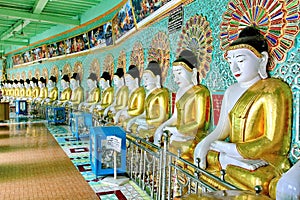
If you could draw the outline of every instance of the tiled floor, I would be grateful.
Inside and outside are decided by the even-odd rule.
[[[0,123],[0,199],[83,199],[122,200],[131,199],[138,200],[149,199],[151,198],[132,181],[122,186],[113,186],[101,182],[103,177],[97,177],[92,173],[89,158],[89,142],[88,138],[77,141],[72,135],[68,126],[49,125],[43,121],[29,120],[32,123],[28,123],[28,119],[21,119],[16,118],[4,123]]]

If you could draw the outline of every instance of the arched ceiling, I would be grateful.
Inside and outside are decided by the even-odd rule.
[[[5,54],[13,46],[20,48],[27,46],[31,43],[31,39],[58,25],[66,25],[70,27],[75,27],[80,25],[83,23],[81,17],[84,14],[90,9],[97,6],[101,6],[103,4],[108,5],[102,2],[109,0],[0,0],[0,55]],[[106,6],[101,7],[101,9],[108,10]]]

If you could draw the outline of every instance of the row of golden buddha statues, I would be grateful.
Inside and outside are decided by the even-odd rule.
[[[63,75],[61,84],[63,91],[58,99],[58,91],[56,85],[56,77],[50,76],[48,83],[48,89],[44,78],[28,80],[24,82],[15,83],[15,90],[8,86],[3,89],[4,99],[17,98],[23,98],[29,101],[35,101],[50,105],[67,106],[83,111],[92,113],[100,119],[112,118],[112,123],[118,125],[142,138],[147,138],[155,144],[160,145],[164,131],[170,132],[169,150],[176,154],[180,151],[181,157],[191,162],[198,163],[200,167],[214,174],[218,175],[222,169],[226,171],[225,180],[241,189],[251,190],[258,185],[262,185],[262,193],[275,198],[276,194],[276,185],[282,174],[290,168],[288,156],[291,140],[292,106],[292,94],[289,86],[279,79],[269,78],[266,70],[269,59],[268,45],[265,39],[258,30],[252,27],[247,27],[240,34],[238,39],[231,43],[224,54],[237,81],[225,91],[219,122],[213,131],[209,133],[211,107],[210,94],[209,90],[197,81],[197,60],[194,54],[188,50],[183,50],[178,57],[171,65],[175,83],[179,86],[176,95],[174,112],[170,115],[170,102],[168,90],[161,85],[161,68],[156,61],[150,61],[142,76],[144,87],[140,86],[140,76],[138,68],[132,65],[125,74],[122,68],[118,68],[111,79],[108,72],[103,72],[100,81],[100,88],[97,87],[97,74],[91,73],[87,80],[89,94],[87,99],[83,102],[84,92],[78,74],[74,73],[69,81],[69,76]]]

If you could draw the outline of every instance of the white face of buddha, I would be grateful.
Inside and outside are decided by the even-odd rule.
[[[136,81],[131,75],[127,74],[125,74],[125,84],[128,88],[130,91],[135,88],[136,88]]]
[[[173,70],[174,80],[177,85],[178,83],[179,88],[183,88],[188,86],[192,84],[192,72],[187,71],[183,66],[173,66]]]
[[[40,81],[38,81],[38,85],[41,89],[43,87],[43,83]]]
[[[104,89],[108,87],[109,85],[108,81],[104,80],[106,79],[101,78],[100,81],[100,85],[101,89]]]
[[[116,75],[112,77],[114,78],[113,79],[115,87],[118,88],[123,86],[124,82],[123,78],[118,78],[120,77]]]
[[[35,87],[35,83],[32,81],[30,81],[30,84],[32,88]]]
[[[88,79],[87,82],[87,84],[90,90],[94,88],[95,86],[96,88],[96,84],[95,81],[91,80],[93,79]]]
[[[155,76],[154,77],[152,73],[145,71],[143,74],[142,78],[143,80],[145,89],[149,91],[155,88],[156,88],[157,78]]]
[[[245,48],[241,49],[239,49],[231,50],[227,52],[227,60],[230,66],[230,68],[234,76],[239,83],[248,82],[254,79],[255,78],[260,76],[258,71],[260,66],[261,59],[256,56],[253,52]]]
[[[53,87],[54,86],[54,82],[53,81],[49,79],[48,84],[49,87]]]

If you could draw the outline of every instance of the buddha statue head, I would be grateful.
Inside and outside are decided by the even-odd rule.
[[[62,88],[65,89],[69,87],[70,81],[69,76],[65,74],[66,75],[63,75],[61,82]]]
[[[87,80],[87,84],[90,90],[91,90],[97,87],[97,77],[95,73],[90,73],[90,74]]]
[[[26,79],[24,83],[24,85],[26,89],[30,88],[30,80],[28,79]]]
[[[37,87],[38,81],[35,77],[33,77],[30,82],[30,84],[32,88]]]
[[[123,68],[118,68],[114,74],[113,79],[114,85],[116,88],[120,88],[121,87],[125,84],[124,81],[124,72]]]
[[[144,86],[147,91],[150,91],[156,88],[161,88],[161,69],[159,65],[156,61],[150,61],[146,69],[144,70],[142,78],[144,83]]]
[[[263,35],[259,31],[259,30],[254,27],[247,27],[241,31],[239,35],[238,39],[231,43],[227,49],[225,56],[228,62],[229,62],[230,68],[234,76],[239,83],[246,83],[252,80],[257,79],[264,79],[268,77],[267,71],[267,66],[269,57],[268,52],[268,45],[266,40]]]
[[[198,83],[197,63],[197,59],[193,52],[192,52],[188,50],[183,50],[180,54],[178,58],[173,62],[173,71],[174,79],[175,83],[180,87],[178,88],[184,88],[194,84],[195,85],[199,84]]]
[[[109,73],[107,72],[103,72],[101,77],[100,80],[100,88],[104,90],[105,89],[111,86],[111,77]]]
[[[139,87],[140,81],[139,72],[138,68],[134,65],[130,65],[129,68],[129,69],[125,75],[125,85],[128,87],[129,91],[133,91],[135,89]]]
[[[51,76],[49,79],[48,83],[48,87],[51,88],[55,87],[56,83],[56,77],[55,76]]]
[[[40,77],[39,82],[38,80],[38,85],[41,89],[42,88],[46,86],[46,79],[44,77]]]
[[[75,89],[80,86],[80,77],[78,73],[73,73],[73,74],[70,81],[71,87],[73,89]]]

